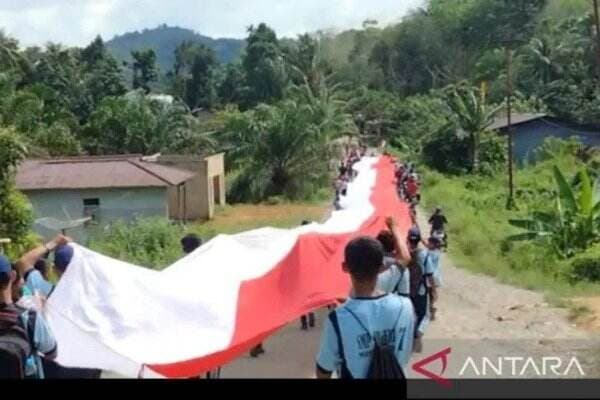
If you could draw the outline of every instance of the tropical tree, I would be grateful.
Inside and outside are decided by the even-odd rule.
[[[119,98],[106,98],[92,115],[82,134],[84,149],[93,154],[114,154],[135,153],[148,154],[158,152],[192,150],[186,147],[193,143],[195,151],[204,146],[205,151],[212,142],[210,136],[200,130],[201,126],[198,121],[190,112],[189,108],[183,103],[151,98],[138,91]]]
[[[19,51],[18,41],[6,35],[4,31],[0,30],[0,70],[8,70],[10,69],[17,70],[21,67],[24,60],[22,56]]]
[[[17,245],[23,241],[29,231],[32,220],[32,215],[31,208],[26,199],[15,189],[13,181],[16,167],[27,155],[27,149],[21,137],[15,129],[11,128],[0,128],[0,237],[9,238],[13,240]]]
[[[218,64],[215,51],[207,47],[207,46],[186,41],[176,48],[175,53],[175,61],[172,76],[173,81],[172,90],[174,94],[184,100],[191,109],[204,108],[210,108],[216,103],[215,70]]]
[[[262,22],[258,27],[251,26],[248,30],[247,46],[245,55],[242,60],[242,65],[245,73],[248,89],[248,101],[250,106],[262,103],[270,103],[278,100],[282,98],[284,88],[287,82],[287,77],[285,71],[285,65],[279,41],[274,31]]]
[[[344,104],[338,99],[334,88],[329,88],[323,82],[318,93],[314,93],[308,84],[291,90],[286,99],[273,105],[260,105],[252,111],[232,114],[225,123],[225,131],[230,150],[229,157],[233,165],[240,173],[230,193],[232,200],[243,201],[247,200],[258,201],[273,196],[283,195],[290,198],[301,198],[311,193],[325,182],[329,172],[328,168],[333,149],[333,140],[349,130],[353,121],[343,111]]]
[[[568,258],[574,256],[580,251],[584,251],[600,240],[600,189],[597,184],[593,184],[586,169],[581,170],[575,177],[572,183],[568,182],[559,168],[555,166],[553,171],[557,187],[553,209],[547,212],[541,211],[534,212],[529,219],[515,219],[508,221],[512,225],[527,231],[507,238],[512,241],[534,240],[545,244],[549,244],[559,257]]]
[[[142,88],[148,94],[150,91],[150,84],[158,79],[158,71],[156,63],[157,61],[156,53],[151,49],[132,51],[131,54],[133,61],[132,67],[133,71],[133,80],[132,84],[134,89]]]
[[[493,107],[486,104],[483,92],[477,88],[465,86],[451,86],[446,91],[446,104],[454,115],[458,126],[458,131],[457,133],[459,137],[468,137],[470,144],[470,151],[471,171],[478,172],[480,160],[479,153],[479,149],[482,136],[487,129],[493,122],[496,115],[502,106]]]
[[[223,104],[232,104],[243,105],[248,95],[249,88],[246,85],[246,80],[242,66],[238,63],[230,63],[225,66],[222,72],[222,77],[217,86],[217,92],[219,101]]]

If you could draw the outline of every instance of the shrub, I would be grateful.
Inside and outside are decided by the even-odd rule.
[[[184,235],[183,227],[173,224],[164,218],[149,218],[128,222],[119,221],[92,235],[89,241],[89,248],[117,259],[133,263],[137,265],[154,269],[161,269],[169,265],[182,256],[179,239]]]
[[[470,148],[469,140],[457,136],[455,127],[451,124],[445,126],[425,141],[423,148],[422,157],[426,165],[439,171],[454,174],[465,174],[470,168],[469,154]],[[505,152],[505,139],[499,137],[488,133],[482,136],[479,148],[480,167],[479,173],[487,176],[491,175],[497,170],[499,166],[504,165],[506,160]]]
[[[580,281],[596,282],[600,282],[600,245],[596,245],[586,252],[576,257],[571,261],[570,280],[573,284]]]

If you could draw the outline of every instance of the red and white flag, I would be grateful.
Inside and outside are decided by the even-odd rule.
[[[290,322],[309,312],[333,303],[339,298],[346,298],[350,289],[350,279],[341,269],[344,249],[349,240],[360,235],[377,235],[385,226],[385,217],[395,215],[403,232],[411,228],[407,205],[400,201],[396,193],[393,161],[386,157],[364,159],[355,165],[358,175],[348,186],[347,195],[341,199],[342,210],[333,212],[329,220],[322,224],[313,224],[289,230],[265,228],[239,234],[217,236],[196,251],[161,272],[150,270],[110,258],[76,245],[73,260],[47,304],[46,311],[50,326],[59,343],[58,362],[64,366],[108,370],[133,378],[140,376],[177,378],[192,377],[232,361]]]

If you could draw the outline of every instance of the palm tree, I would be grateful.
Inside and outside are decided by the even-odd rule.
[[[237,113],[230,117],[226,124],[227,139],[232,148],[229,157],[242,172],[232,189],[232,199],[237,200],[262,200],[268,197],[278,195],[286,195],[290,197],[299,197],[306,194],[328,174],[328,167],[333,153],[333,141],[353,126],[350,116],[343,112],[343,104],[337,97],[335,87],[331,88],[322,80],[316,93],[308,84],[297,86],[290,90],[288,98],[274,105],[261,105],[253,110],[243,114]]]
[[[15,39],[9,37],[3,32],[5,31],[0,30],[0,69],[15,69],[19,67],[23,60],[22,56],[19,52],[18,43]]]
[[[550,244],[556,253],[561,257],[566,258],[574,256],[576,252],[585,250],[600,239],[600,189],[597,184],[593,185],[586,170],[581,170],[570,185],[560,170],[556,165],[553,170],[557,188],[553,209],[548,212],[534,212],[529,219],[510,220],[509,224],[527,231],[510,237],[507,240],[516,241],[533,240]]]
[[[462,137],[468,136],[470,141],[470,159],[473,172],[477,172],[479,168],[479,148],[482,135],[493,122],[495,116],[503,106],[491,107],[486,104],[484,96],[481,90],[475,87],[463,86],[451,86],[446,89],[447,94],[446,103],[455,116],[457,121],[459,130],[457,134]]]

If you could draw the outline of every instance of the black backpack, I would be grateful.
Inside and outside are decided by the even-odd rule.
[[[374,342],[375,344],[370,363],[369,369],[365,379],[371,380],[390,379],[406,381],[406,376],[401,366],[396,357],[394,344],[380,343],[376,336],[372,335],[367,328],[354,313],[349,308],[345,308],[353,317]],[[336,310],[330,314],[330,319],[337,337],[338,345],[342,362],[341,379],[354,379],[351,374],[346,365],[344,349]],[[402,314],[401,311],[392,328],[395,329]]]
[[[419,289],[423,284],[426,290],[425,296],[428,290],[426,283],[426,277],[423,272],[425,266],[429,258],[429,254],[426,255],[424,262],[425,265],[421,265],[417,260],[417,257],[419,253],[419,250],[416,250],[412,255],[411,260],[408,266],[410,273],[410,297],[414,299],[419,296]]]
[[[27,327],[24,326],[21,316],[25,311],[15,307],[4,306],[0,311],[0,378],[11,379],[24,379],[26,376],[26,367],[27,359],[33,354],[34,348],[32,340],[34,336],[35,321],[36,315],[35,310],[28,311]]]

